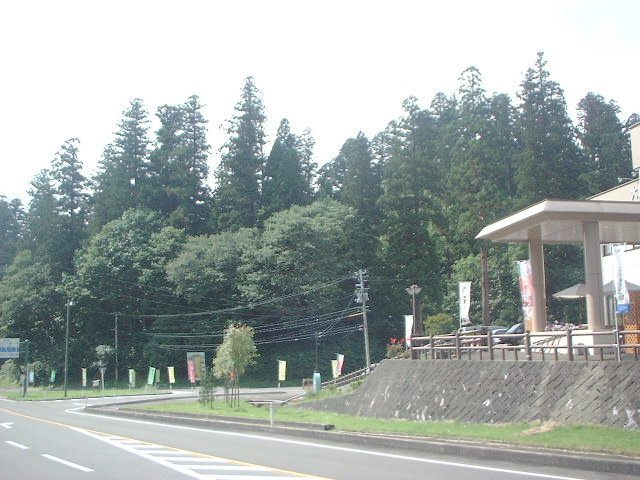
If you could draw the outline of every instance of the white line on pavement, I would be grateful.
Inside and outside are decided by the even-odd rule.
[[[31,448],[29,447],[19,443],[8,440],[6,440],[5,443],[16,447],[22,449],[26,450]]]
[[[73,468],[86,472],[92,472],[95,471],[89,468],[57,457],[47,454],[42,454],[43,457]]]

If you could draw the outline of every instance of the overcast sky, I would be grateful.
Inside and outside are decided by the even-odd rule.
[[[85,176],[92,176],[105,145],[113,140],[117,124],[132,98],[140,97],[152,116],[159,105],[183,103],[191,94],[199,95],[209,122],[210,163],[212,172],[218,160],[218,150],[227,135],[218,127],[233,115],[245,77],[251,75],[264,96],[268,140],[272,140],[280,120],[287,117],[295,134],[309,127],[316,141],[315,160],[321,164],[334,157],[345,140],[362,131],[371,138],[401,114],[402,99],[415,95],[426,108],[437,92],[454,93],[461,71],[472,64],[481,70],[486,91],[515,95],[527,69],[534,64],[537,51],[544,51],[551,77],[563,88],[573,118],[576,104],[589,90],[614,100],[621,106],[623,119],[640,110],[640,2],[633,0],[446,1],[370,0],[257,0],[197,1],[130,0],[88,1],[4,1],[0,6],[0,163],[0,195],[28,201],[29,182],[41,169],[47,168],[65,139],[78,137]]]

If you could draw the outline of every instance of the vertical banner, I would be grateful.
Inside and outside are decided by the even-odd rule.
[[[160,374],[161,370],[162,369],[159,368],[155,369],[155,383],[158,384],[160,383]]]
[[[470,324],[469,312],[470,308],[470,296],[471,282],[459,282],[459,311],[460,327]]]
[[[196,381],[201,381],[205,379],[206,373],[206,369],[205,352],[187,352],[187,362],[192,361],[194,365],[194,379],[193,383]]]
[[[286,361],[278,360],[278,380],[279,382],[287,380],[286,379]]]
[[[533,315],[533,282],[532,278],[531,265],[529,260],[517,261],[519,281],[525,329],[530,331],[533,328],[531,324]]]
[[[195,384],[196,381],[195,376],[195,366],[193,360],[188,360],[188,374],[189,380],[191,384]]]
[[[331,364],[333,376],[334,380],[335,379],[339,377],[338,365],[338,361],[337,359],[333,359],[332,361],[331,359]]]
[[[154,382],[156,368],[151,366],[150,365],[148,374],[147,383],[149,385],[153,385],[153,381]]]
[[[411,338],[413,326],[413,315],[406,315],[404,316],[405,320],[405,343],[407,347],[411,347]]]
[[[630,306],[630,297],[627,288],[624,274],[623,255],[626,245],[625,243],[612,244],[612,248],[614,269],[614,282],[616,306],[616,313],[629,313],[631,309]]]
[[[342,373],[342,371],[344,363],[344,355],[342,354],[337,354],[338,370],[338,375],[339,377]]]
[[[173,366],[169,366],[167,367],[168,373],[168,380],[170,385],[175,384],[175,375],[174,368]]]
[[[55,383],[56,375],[56,370],[54,369],[52,369],[50,376],[50,382],[51,384]]]
[[[87,385],[87,370],[86,368],[82,368],[82,386],[84,389]]]
[[[136,373],[134,369],[130,369],[128,370],[129,382],[129,388],[133,389],[134,387],[135,389],[136,379]]]

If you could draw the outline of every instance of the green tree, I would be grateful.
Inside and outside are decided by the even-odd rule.
[[[616,186],[620,177],[629,177],[632,167],[631,160],[630,141],[622,123],[618,117],[621,108],[612,100],[607,103],[602,96],[589,92],[578,104],[578,134],[584,153],[588,160],[590,169],[584,175],[589,186],[589,194],[595,194]]]
[[[73,269],[73,260],[75,253],[86,237],[89,198],[88,189],[88,180],[81,174],[82,164],[78,158],[78,140],[74,138],[66,141],[52,162],[51,176],[55,183],[56,208],[59,227],[57,234],[60,238],[56,255],[58,257],[59,267],[63,272],[70,273]]]
[[[429,111],[421,110],[414,99],[405,101],[405,116],[398,122],[392,145],[390,157],[384,166],[383,189],[380,204],[383,218],[380,253],[382,268],[379,275],[392,283],[384,290],[385,301],[391,311],[398,312],[396,305],[408,304],[405,288],[414,283],[424,287],[429,310],[439,311],[443,295],[441,230],[444,222],[440,200],[432,189],[437,189],[438,168],[434,166],[434,143],[437,138],[434,119]]]
[[[51,265],[56,265],[60,264],[58,252],[66,250],[59,243],[62,239],[59,234],[61,221],[57,207],[55,183],[50,170],[44,169],[37,174],[31,182],[30,197],[25,222],[26,231],[25,236],[26,247],[34,253],[37,258]]]
[[[253,227],[257,224],[260,193],[260,186],[264,165],[263,147],[265,143],[264,124],[265,118],[260,92],[255,85],[252,77],[248,77],[245,82],[240,101],[235,107],[236,111],[228,129],[229,138],[224,147],[220,163],[215,173],[216,187],[214,194],[218,228],[223,231],[234,230],[244,227]]]
[[[49,361],[53,364],[61,365],[63,352],[61,347],[64,337],[64,323],[61,317],[61,309],[64,302],[58,290],[56,276],[46,261],[39,261],[37,255],[28,250],[23,250],[17,254],[13,262],[6,270],[5,275],[0,283],[0,337],[17,337],[30,340],[33,357]]]
[[[18,250],[18,246],[22,235],[22,226],[24,214],[21,203],[19,199],[14,199],[8,202],[6,197],[0,195],[0,280],[2,277],[5,269],[13,260]]]
[[[130,104],[128,109],[123,112],[123,118],[119,124],[114,142],[106,147],[99,165],[99,170],[94,179],[94,199],[92,225],[94,231],[110,221],[118,218],[128,209],[143,206],[145,198],[140,193],[144,190],[150,174],[150,168],[148,162],[148,123],[147,112],[141,99],[135,98]]]
[[[225,330],[222,344],[216,349],[216,356],[213,363],[213,371],[216,378],[225,379],[225,386],[231,388],[231,395],[226,397],[228,402],[231,406],[239,407],[239,378],[245,373],[246,369],[254,360],[257,356],[257,350],[253,338],[254,332],[251,327],[244,325],[229,325]]]
[[[167,227],[158,214],[145,210],[127,210],[121,218],[108,223],[91,238],[87,246],[78,256],[76,263],[76,274],[69,279],[65,287],[68,297],[73,299],[76,305],[75,310],[83,312],[82,321],[78,326],[82,334],[78,340],[78,349],[88,353],[95,345],[113,343],[113,316],[117,311],[122,319],[122,331],[128,332],[118,349],[127,353],[128,357],[123,357],[123,362],[128,360],[132,366],[141,359],[144,344],[151,338],[144,332],[163,325],[151,316],[184,312],[184,305],[174,293],[166,277],[165,270],[167,263],[177,256],[185,240],[184,232],[174,227]]]
[[[587,191],[581,176],[587,169],[584,157],[578,148],[575,130],[568,115],[564,94],[558,83],[550,79],[543,53],[538,53],[535,65],[527,71],[518,94],[520,101],[518,120],[518,140],[522,151],[517,157],[517,168],[516,177],[520,206],[524,207],[547,198],[583,198]]]
[[[308,140],[303,137],[299,137],[291,132],[288,120],[282,119],[273,145],[265,164],[262,182],[261,207],[261,217],[263,221],[274,213],[287,209],[294,205],[306,205],[311,202],[310,165],[308,149]]]

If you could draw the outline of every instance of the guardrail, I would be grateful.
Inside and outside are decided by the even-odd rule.
[[[490,331],[485,334],[476,333],[419,337],[411,337],[411,358],[450,359],[503,360],[569,360],[591,360],[638,361],[640,357],[640,330],[611,330],[594,332],[580,329],[568,329],[568,330],[518,334],[505,334],[493,335]]]

